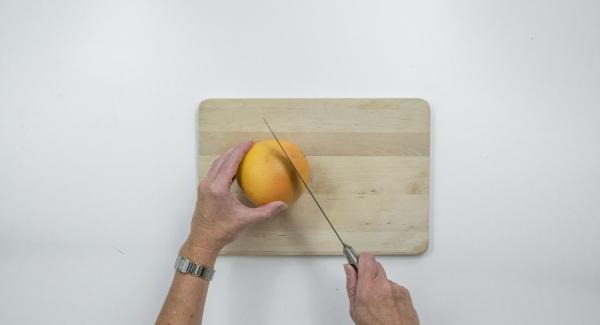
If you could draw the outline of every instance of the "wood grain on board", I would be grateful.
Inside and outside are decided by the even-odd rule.
[[[202,102],[199,109],[198,146],[198,177],[203,178],[212,161],[223,151],[240,142],[250,139],[259,140],[272,138],[262,119],[266,118],[280,138],[297,143],[303,150],[311,166],[311,188],[343,239],[359,251],[367,251],[379,254],[418,254],[424,252],[428,245],[429,197],[429,152],[430,114],[428,104],[420,99],[215,99]],[[223,255],[341,255],[341,245],[309,195],[305,193],[291,209],[276,218],[251,226],[222,251]],[[235,183],[232,190],[243,196]]]

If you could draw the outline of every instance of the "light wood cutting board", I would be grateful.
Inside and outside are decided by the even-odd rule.
[[[250,139],[273,139],[261,118],[266,117],[279,138],[297,143],[303,150],[311,166],[311,188],[343,239],[358,251],[367,251],[379,254],[420,254],[428,248],[429,192],[429,157],[430,115],[428,103],[420,99],[214,99],[201,102],[199,111],[198,177],[203,178],[211,163],[219,154],[235,144]],[[237,239],[222,251],[227,255],[341,255],[341,245],[309,195],[305,193],[290,210],[275,218],[252,226],[244,231]],[[235,182],[232,191],[242,193]]]

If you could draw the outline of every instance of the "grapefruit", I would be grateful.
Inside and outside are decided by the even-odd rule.
[[[237,181],[247,198],[256,205],[262,205],[274,201],[280,200],[285,202],[290,206],[298,199],[303,192],[304,186],[278,144],[276,140],[264,140],[255,143],[247,153],[241,162],[237,174]],[[280,140],[282,145],[302,177],[308,183],[310,176],[310,169],[309,164],[299,146],[288,141]]]

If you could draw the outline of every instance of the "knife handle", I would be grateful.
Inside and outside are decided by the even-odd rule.
[[[344,243],[343,252],[348,262],[357,272],[358,270],[358,262],[359,254],[354,250],[352,246],[349,245]]]

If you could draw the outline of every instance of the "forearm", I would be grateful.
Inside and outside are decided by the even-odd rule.
[[[201,324],[203,312],[209,285],[209,281],[187,274],[176,272],[169,292],[165,302],[157,320],[157,324]],[[180,250],[179,255],[186,257],[197,263],[213,268],[220,249],[202,245],[192,244],[188,240]]]
[[[253,142],[247,141],[230,149],[213,162],[206,176],[199,184],[196,208],[191,224],[190,234],[186,242],[182,247],[179,254],[197,263],[212,269],[219,251],[226,245],[235,239],[236,235],[250,224],[273,217],[288,207],[284,201],[275,201],[258,207],[252,208],[243,205],[231,191],[231,185],[236,176],[239,164],[246,153],[252,146]],[[169,293],[157,320],[157,324],[201,324],[203,312],[209,284],[206,280],[191,275],[177,273],[174,277]]]

